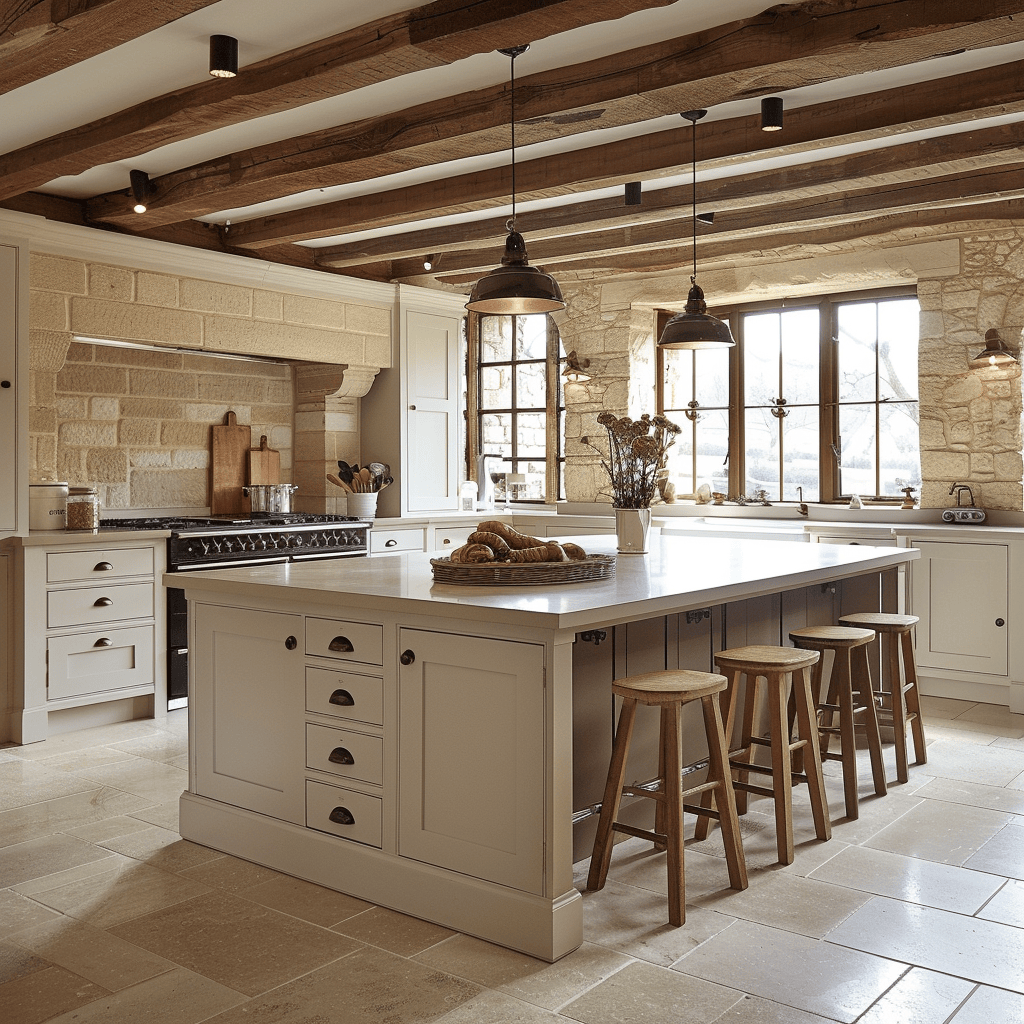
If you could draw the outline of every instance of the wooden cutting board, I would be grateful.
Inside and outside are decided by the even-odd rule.
[[[249,483],[253,485],[268,485],[281,483],[281,470],[280,453],[268,447],[268,440],[266,435],[261,435],[259,448],[249,448],[248,459]]]
[[[211,515],[224,514],[248,513],[250,509],[249,499],[241,490],[247,484],[248,454],[251,444],[251,427],[237,424],[235,412],[231,411],[226,414],[226,424],[211,426],[211,477],[210,500]]]

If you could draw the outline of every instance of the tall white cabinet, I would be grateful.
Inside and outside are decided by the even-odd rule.
[[[27,494],[28,490],[27,461],[27,397],[28,383],[27,379],[28,253],[20,244],[0,239],[0,437],[3,441],[0,445],[0,535],[27,530]]]

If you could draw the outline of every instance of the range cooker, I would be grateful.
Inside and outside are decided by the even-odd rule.
[[[252,513],[238,516],[120,518],[101,520],[100,530],[170,530],[167,546],[167,568],[170,573],[270,563],[365,556],[371,522],[354,517],[300,513]],[[167,615],[167,670],[169,707],[181,707],[187,703],[188,685],[187,608],[183,589],[168,588],[166,593]]]

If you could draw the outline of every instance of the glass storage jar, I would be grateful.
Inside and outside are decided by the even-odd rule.
[[[100,504],[96,489],[88,487],[69,487],[67,502],[66,530],[95,530],[99,528],[100,516]]]

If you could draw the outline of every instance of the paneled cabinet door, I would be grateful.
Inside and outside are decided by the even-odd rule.
[[[494,640],[401,628],[399,640],[400,653],[399,854],[535,894],[542,894],[545,791],[545,729],[544,648],[533,644]]]
[[[21,448],[18,429],[17,344],[18,296],[18,250],[12,246],[0,245],[0,436],[5,440],[0,446],[0,533],[17,529],[17,497],[19,493],[17,462]]]
[[[302,616],[198,604],[189,609],[195,623],[191,657],[190,701],[194,706],[190,720],[195,758],[195,790],[197,794],[299,824],[304,823],[305,707],[303,621]]]
[[[913,545],[921,550],[921,558],[912,564],[912,613],[921,619],[917,627],[916,661],[919,667],[959,670],[1002,676],[1007,676],[1008,629],[1008,548],[1004,545],[943,542],[921,542],[914,540]]]

